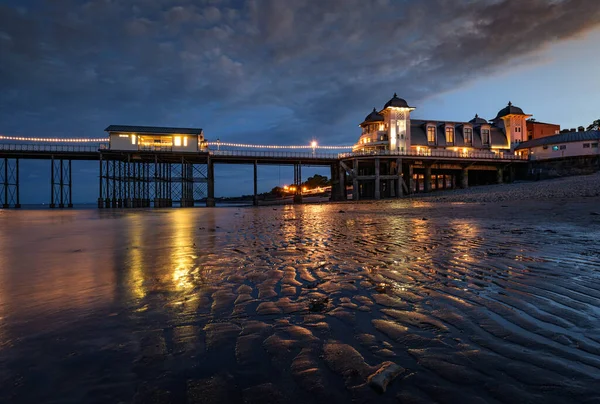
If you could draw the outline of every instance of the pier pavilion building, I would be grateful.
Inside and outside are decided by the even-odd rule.
[[[403,153],[429,155],[435,155],[439,151],[453,151],[467,156],[472,153],[514,153],[515,148],[522,142],[527,140],[527,119],[533,115],[525,114],[522,109],[509,102],[507,106],[498,111],[496,117],[489,121],[477,115],[468,122],[456,121],[444,121],[421,119],[411,119],[410,114],[416,108],[411,106],[403,99],[395,95],[378,111],[375,107],[359,126],[363,129],[359,139],[353,148],[353,152],[364,153],[388,151],[396,153]]]
[[[183,128],[161,127],[141,126],[119,125],[110,125],[105,130],[109,135],[109,150],[134,151],[184,152],[195,152],[206,151],[207,145],[204,136],[203,130],[198,128]]]

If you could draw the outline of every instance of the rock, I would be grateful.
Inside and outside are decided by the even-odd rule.
[[[321,298],[315,298],[310,300],[309,305],[309,311],[314,312],[321,312],[325,310],[329,301],[329,298],[325,297]]]
[[[427,218],[423,217],[422,220],[424,221],[429,220]]]
[[[405,371],[405,369],[398,365],[392,362],[384,362],[380,368],[376,372],[369,376],[367,380],[369,385],[375,390],[380,393],[384,393],[386,390],[389,383],[399,375]]]
[[[341,210],[340,209],[338,213],[345,213],[345,211]]]
[[[590,215],[596,216],[600,215],[600,213],[596,212],[590,212]]]

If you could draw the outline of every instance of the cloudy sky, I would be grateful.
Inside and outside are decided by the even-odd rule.
[[[315,137],[321,144],[352,144],[360,134],[357,125],[374,106],[379,108],[396,92],[417,108],[414,117],[468,121],[475,113],[491,119],[509,100],[539,120],[560,123],[564,128],[585,125],[600,117],[600,79],[597,70],[600,63],[600,3],[596,0],[131,0],[0,0],[0,134],[25,136],[100,137],[108,124],[126,124],[203,127],[208,138],[256,143],[307,144]],[[238,194],[237,184],[248,182],[242,168],[224,168],[217,170],[217,195]],[[284,177],[261,169],[263,191],[291,177],[291,169],[284,169]],[[46,177],[44,169],[32,164],[31,175]],[[96,196],[79,192],[79,199],[93,200]],[[81,166],[81,175],[92,170]]]

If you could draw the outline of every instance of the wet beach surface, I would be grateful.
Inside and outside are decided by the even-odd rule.
[[[0,402],[39,403],[299,402],[508,403],[600,402],[600,197],[545,201],[507,201],[496,203],[447,203],[409,200],[275,207],[113,211],[0,211]],[[368,385],[367,379],[389,360],[404,369],[381,394]]]

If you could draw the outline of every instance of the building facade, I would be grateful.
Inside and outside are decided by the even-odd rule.
[[[516,149],[517,153],[527,156],[532,160],[554,159],[581,156],[591,156],[600,154],[599,144],[600,140],[600,131],[595,130],[589,131],[573,131],[531,140],[520,144]]]
[[[367,153],[387,151],[398,153],[432,155],[450,151],[466,156],[476,153],[513,153],[517,145],[526,140],[527,120],[531,116],[509,102],[507,106],[499,111],[495,118],[489,121],[476,115],[469,122],[411,119],[410,114],[416,108],[411,106],[403,99],[395,94],[379,112],[375,107],[360,125],[362,132],[358,141],[353,147],[353,152]]]
[[[527,133],[527,141],[541,138],[555,135],[560,133],[560,125],[541,122],[539,122],[534,119],[529,119],[526,121]]]

